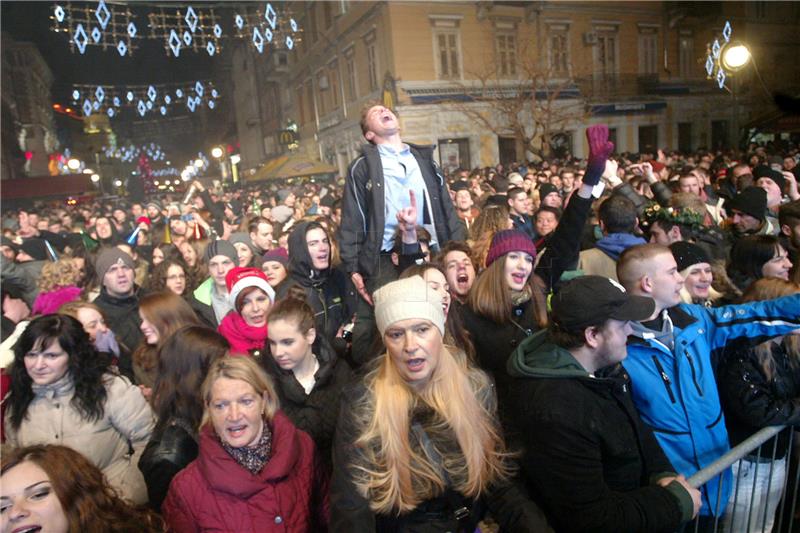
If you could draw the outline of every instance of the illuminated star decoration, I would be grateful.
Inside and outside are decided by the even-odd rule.
[[[90,46],[97,46],[103,50],[114,49],[121,56],[131,55],[137,47],[136,42],[138,31],[133,14],[128,7],[114,5],[110,6],[103,0],[96,3],[88,3],[81,5],[69,3],[54,5],[51,20],[51,30],[57,33],[65,33],[69,38],[69,44],[71,51],[85,54]]]
[[[85,116],[104,111],[110,119],[116,116],[125,108],[131,108],[142,118],[151,113],[157,113],[165,117],[175,105],[185,105],[190,112],[194,112],[205,103],[211,109],[215,109],[221,96],[210,80],[198,80],[193,82],[165,84],[152,84],[121,86],[97,85],[74,85],[71,95],[75,105],[80,107]]]

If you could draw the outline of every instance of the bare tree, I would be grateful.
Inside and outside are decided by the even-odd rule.
[[[565,73],[557,72],[531,54],[521,53],[513,67],[502,61],[485,61],[485,71],[467,73],[470,79],[461,83],[465,98],[451,100],[453,108],[497,135],[515,137],[519,146],[542,159],[553,155],[554,137],[563,132],[572,123],[583,121],[590,115],[590,108],[572,78]]]

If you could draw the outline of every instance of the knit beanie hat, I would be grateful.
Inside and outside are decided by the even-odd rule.
[[[493,237],[486,260],[486,267],[488,267],[496,260],[507,253],[516,251],[528,253],[535,258],[536,254],[536,248],[532,240],[523,231],[514,229],[498,231]]]
[[[539,188],[540,200],[544,200],[545,197],[552,193],[558,193],[558,189],[552,184],[548,183],[542,183]]]
[[[291,192],[289,189],[280,189],[277,194],[279,202],[283,202],[284,201],[290,196]]]
[[[730,210],[734,209],[758,219],[764,221],[766,217],[767,203],[767,194],[765,190],[759,187],[751,186],[742,191],[726,203],[726,210]]]
[[[225,256],[231,259],[233,263],[238,265],[238,254],[234,246],[226,240],[220,240],[222,239],[211,242],[207,247],[204,256],[204,260],[207,264],[213,257],[220,255]]]
[[[669,247],[677,264],[678,270],[680,272],[694,265],[701,263],[711,263],[708,253],[701,247],[696,244],[685,241],[679,241],[671,244]]]
[[[264,291],[273,303],[275,299],[275,291],[269,284],[265,275],[260,269],[249,267],[235,267],[226,274],[226,284],[229,294],[229,302],[239,313],[239,309],[236,306],[236,301],[239,295],[245,288],[252,287],[256,287]]]
[[[255,256],[256,252],[254,248],[251,240],[248,234],[243,232],[236,232],[231,234],[228,240],[231,244],[241,243],[245,244],[250,248]]]
[[[288,252],[284,247],[280,247],[270,250],[263,255],[262,260],[262,265],[267,262],[273,261],[282,264],[286,268],[289,262]]]
[[[121,263],[130,268],[135,270],[135,263],[132,257],[126,252],[116,247],[108,247],[100,251],[95,262],[95,270],[100,279],[102,279],[110,268],[114,265]]]
[[[156,208],[160,213],[163,209],[162,205],[157,201],[155,200],[151,200],[146,203],[145,208],[152,206]]]
[[[48,260],[48,253],[46,244],[44,239],[36,238],[31,238],[23,241],[19,248],[23,252],[30,256],[36,261]]]
[[[524,182],[522,175],[517,172],[511,172],[507,177],[508,181],[515,186],[519,186],[520,188],[523,184],[523,180]]]
[[[294,213],[293,209],[283,204],[271,209],[271,216],[274,221],[280,224],[282,224],[289,220]]]
[[[387,328],[398,321],[409,319],[426,319],[432,322],[439,330],[443,337],[445,333],[445,319],[441,296],[427,284],[421,276],[413,276],[386,284],[374,292],[375,314],[376,323],[382,337]]]
[[[777,184],[783,194],[783,192],[786,181],[781,172],[774,170],[766,165],[761,165],[753,169],[753,176],[756,181],[760,178],[765,177],[773,180]]]

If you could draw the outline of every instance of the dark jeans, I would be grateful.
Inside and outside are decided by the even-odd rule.
[[[379,338],[375,320],[374,309],[359,295],[356,311],[356,321],[353,331],[353,339],[351,353],[352,364],[357,368],[361,367],[379,354]],[[379,288],[388,283],[397,279],[398,275],[397,269],[391,260],[391,255],[386,253],[380,253],[376,274],[371,278],[365,280],[367,289],[371,295]]]

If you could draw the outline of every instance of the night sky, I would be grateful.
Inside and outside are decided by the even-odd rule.
[[[196,52],[183,49],[179,58],[168,57],[162,41],[153,39],[137,39],[138,48],[132,56],[121,57],[115,49],[102,50],[100,46],[87,46],[86,54],[71,53],[68,41],[68,34],[62,32],[56,33],[50,29],[54,2],[29,2],[3,1],[0,5],[2,12],[2,30],[9,33],[15,40],[34,42],[53,72],[55,79],[52,89],[54,101],[69,104],[72,83],[104,84],[112,85],[161,83],[191,81],[211,77],[212,63],[220,59],[210,57],[205,51]],[[136,5],[131,8],[139,31],[138,35],[148,34],[147,21],[148,5]],[[232,13],[228,10],[222,10],[226,35],[230,32]],[[193,3],[197,7],[202,7],[202,3]]]

